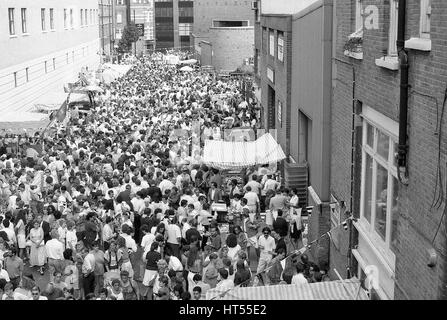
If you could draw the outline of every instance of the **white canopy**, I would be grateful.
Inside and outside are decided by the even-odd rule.
[[[163,61],[164,61],[168,64],[174,65],[179,63],[180,59],[179,57],[175,55],[169,54],[170,55],[166,55],[163,57]]]
[[[34,102],[34,106],[33,110],[41,112],[42,111],[47,111],[45,112],[51,111],[58,110],[66,99],[68,94],[62,91],[56,91],[54,92],[50,92],[41,96]]]
[[[185,72],[192,72],[194,69],[188,66],[185,66],[181,68],[178,70]]]
[[[103,66],[104,69],[101,76],[101,81],[107,84],[109,84],[125,74],[131,69],[132,65],[122,65],[106,63]]]
[[[266,133],[255,141],[243,142],[236,142],[217,140],[206,140],[204,150],[204,163],[212,167],[223,169],[238,169],[251,166],[277,162],[286,158],[286,157],[280,145],[275,140],[270,133]]]
[[[5,134],[11,133],[18,134],[24,134],[22,133],[33,134],[37,131],[43,130],[50,123],[49,115],[41,113],[29,112],[8,112],[2,114],[0,118],[0,133]]]
[[[209,289],[206,294],[206,300],[216,299],[217,300],[370,300],[360,285],[360,281],[355,278],[342,281],[341,280],[293,285],[277,285],[249,287],[238,287],[232,290],[224,292],[214,289]]]
[[[189,59],[187,60],[183,60],[179,61],[179,64],[183,64],[190,65],[195,64],[199,61],[195,59]]]

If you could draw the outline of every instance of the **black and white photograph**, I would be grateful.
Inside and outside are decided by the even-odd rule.
[[[167,318],[276,317],[283,308],[298,308],[294,301],[357,301],[410,300],[447,300],[447,292],[447,64],[447,0],[0,0],[0,300],[134,300],[148,311],[165,310]],[[288,304],[273,304],[277,300],[288,300]],[[159,300],[178,300],[163,304]]]

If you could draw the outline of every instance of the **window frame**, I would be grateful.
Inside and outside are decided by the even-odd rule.
[[[63,11],[64,17],[64,29],[68,29],[68,11],[65,7],[64,9],[64,13]]]
[[[270,56],[275,57],[275,33],[273,29],[269,29],[268,34],[268,38],[269,48],[268,52]],[[273,40],[272,38],[273,36]]]
[[[50,8],[49,11],[49,13],[50,17],[49,15],[50,21],[49,19],[50,25],[50,30],[55,30],[54,17],[54,8]]]
[[[41,26],[42,32],[46,32],[47,31],[46,26],[46,8],[41,8]]]
[[[397,42],[396,44],[397,39],[398,19],[398,0],[390,0],[389,24],[388,41],[388,53],[387,55],[391,57],[396,57],[398,56],[397,47]]]
[[[420,34],[420,38],[426,39],[430,39],[432,37],[430,36],[431,30],[431,22],[432,4],[432,0],[421,0],[420,3],[420,28],[419,32]]]
[[[284,32],[280,31],[278,31],[277,34],[277,57],[280,62],[284,62]],[[281,46],[280,44],[281,41]]]
[[[27,25],[27,8],[21,8],[21,22],[22,34],[28,34]]]
[[[363,17],[363,10],[362,1],[364,0],[356,0],[355,3],[355,32],[361,29],[363,29],[363,22],[364,24]]]
[[[391,266],[395,260],[395,255],[391,241],[392,239],[393,217],[393,204],[394,182],[398,183],[397,168],[394,155],[398,151],[394,149],[398,139],[396,132],[397,122],[381,121],[362,115],[362,145],[361,176],[360,215],[360,221],[362,228],[367,234],[376,248],[386,259]],[[380,164],[387,172],[387,189],[386,212],[386,222],[385,239],[383,239],[376,229],[377,179],[377,171]],[[371,190],[370,222],[365,216],[366,186],[367,188],[366,177],[366,158],[367,154],[371,158],[372,162],[372,167]],[[378,137],[379,131],[388,137],[388,158],[384,159],[378,152],[377,147]],[[368,126],[373,127],[373,147],[369,146],[367,139]],[[389,127],[390,123],[394,128]],[[382,115],[383,118],[389,119]]]
[[[9,34],[10,36],[14,36],[16,35],[15,28],[15,8],[8,8],[8,14],[9,30]]]

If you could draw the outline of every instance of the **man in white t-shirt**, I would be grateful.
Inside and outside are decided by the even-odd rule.
[[[308,282],[306,278],[304,277],[303,272],[304,270],[301,264],[297,264],[296,269],[297,269],[297,273],[292,277],[291,284],[299,284],[297,285],[307,284]]]
[[[166,231],[167,231],[168,235],[166,249],[169,249],[165,251],[171,251],[172,255],[180,259],[180,248],[181,240],[182,236],[180,227],[176,224],[178,218],[175,217],[171,218],[171,219]]]
[[[256,273],[262,277],[264,276],[263,272],[273,257],[274,251],[276,247],[275,239],[270,235],[271,231],[269,227],[264,227],[262,231],[263,235],[259,237],[258,242],[258,247],[260,250],[260,254],[257,271]]]

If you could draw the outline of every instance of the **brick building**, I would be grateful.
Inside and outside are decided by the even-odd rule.
[[[352,226],[352,234],[342,231],[333,236],[330,251],[330,265],[346,277],[348,268],[351,274],[363,279],[368,266],[373,265],[378,269],[379,287],[376,291],[380,299],[446,299],[446,235],[441,216],[446,206],[444,191],[446,187],[444,175],[440,180],[438,173],[445,170],[447,146],[441,128],[446,125],[442,122],[443,104],[446,93],[447,69],[447,2],[440,0],[407,0],[405,25],[405,45],[409,61],[408,127],[400,127],[404,123],[400,117],[400,83],[403,73],[399,70],[398,49],[396,42],[398,33],[398,0],[379,1],[373,0],[336,0],[335,4],[334,36],[336,40],[333,59],[332,150],[330,187],[332,196],[358,219]],[[398,151],[399,135],[402,129],[406,134],[408,147],[406,173],[399,174],[396,155]],[[338,221],[344,220],[348,216],[340,209]],[[437,256],[436,263],[431,257]]]
[[[195,0],[194,7],[194,21],[191,39],[191,44],[202,65],[212,65],[216,70],[233,71],[247,60],[253,57],[254,31],[254,18],[252,8],[252,1],[244,0],[239,1],[205,0]]]
[[[330,132],[332,31],[332,1],[309,0],[297,3],[285,1],[268,1],[264,0],[259,2],[255,15],[256,19],[255,54],[255,70],[257,86],[261,89],[257,95],[263,109],[263,122],[266,129],[275,131],[278,143],[282,146],[287,158],[280,165],[287,187],[298,187],[300,202],[303,206],[307,204],[307,189],[310,185],[315,203],[315,212],[328,212],[330,199],[329,185],[330,171]],[[317,220],[311,223],[310,239],[315,238],[326,231],[328,222]],[[313,253],[327,263],[328,257],[328,243],[324,246],[323,242]],[[320,214],[315,214],[317,219]]]

